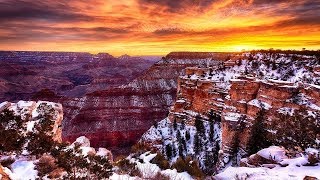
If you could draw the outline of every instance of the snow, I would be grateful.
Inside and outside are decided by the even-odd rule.
[[[96,154],[96,152],[94,148],[90,147],[80,147],[80,148],[82,151],[82,155],[86,156],[90,154]]]
[[[193,178],[186,172],[178,173],[176,169],[168,169],[163,171],[160,173],[167,176],[171,179],[178,180],[193,180]]]
[[[318,166],[302,166],[298,167],[294,165],[291,166],[283,167],[278,166],[274,168],[271,169],[262,167],[257,168],[241,167],[230,167],[228,168],[223,172],[215,176],[215,178],[220,180],[241,179],[246,179],[250,180],[263,179],[286,180],[284,179],[296,180],[300,180],[304,179],[305,176],[310,176],[318,178],[320,178],[320,167]]]
[[[113,154],[110,153],[112,152],[110,151],[105,148],[98,148],[98,150],[96,154],[97,155],[102,157],[106,157]]]
[[[312,154],[319,154],[320,152],[319,150],[312,148],[308,148],[304,151],[307,153]]]
[[[271,147],[263,149],[257,152],[258,155],[266,159],[270,159],[275,161],[278,162],[282,161],[284,159],[288,157],[285,154],[286,152],[285,148],[276,146],[271,146]]]
[[[1,103],[0,104],[0,109],[9,103],[6,101]]]
[[[227,114],[226,112],[224,117],[226,121],[238,121],[241,116],[241,114],[232,112],[228,112]]]
[[[30,180],[36,179],[37,175],[37,171],[33,168],[35,168],[34,162],[32,161],[22,160],[18,160],[11,165],[12,169],[12,178],[15,180],[19,180],[32,179]]]
[[[249,100],[248,104],[251,105],[255,106],[259,108],[263,108],[267,110],[273,107],[271,105],[267,103],[257,99],[254,99],[250,101]]]
[[[26,123],[27,125],[27,130],[28,132],[32,132],[35,124],[37,122],[35,121],[30,121]]]
[[[118,173],[113,173],[113,175],[109,177],[109,180],[137,180],[141,178],[136,177],[132,177],[126,174],[122,175],[116,174]]]
[[[76,142],[77,143],[82,147],[90,147],[90,140],[84,136],[79,136],[81,137],[78,137],[74,143],[73,142],[71,146],[74,146]]]
[[[179,173],[176,169],[170,169],[162,170],[155,164],[150,163],[150,161],[158,154],[153,154],[149,152],[146,152],[142,154],[138,157],[144,162],[140,162],[139,160],[133,158],[129,160],[137,164],[136,167],[138,168],[142,175],[142,179],[152,179],[158,173],[160,173],[167,176],[171,179],[184,180],[193,180],[193,179],[187,172],[183,172]],[[119,178],[131,179],[138,178],[136,177],[131,177],[127,175],[121,175],[115,174],[109,179],[121,179]]]
[[[269,146],[271,147],[260,150],[257,154],[265,158],[274,160],[279,163],[275,164],[273,168],[259,167],[252,168],[248,167],[229,167],[222,172],[215,176],[216,179],[226,180],[231,179],[253,179],[251,180],[258,179],[280,179],[278,180],[287,179],[294,179],[298,180],[302,179],[306,176],[310,176],[320,178],[320,165],[312,166],[305,166],[309,163],[308,160],[308,156],[300,153],[297,157],[290,159],[285,155],[286,150],[284,148],[276,146]],[[307,148],[306,152],[318,153],[319,151],[312,148]]]

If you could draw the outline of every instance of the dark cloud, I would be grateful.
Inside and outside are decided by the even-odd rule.
[[[195,8],[199,10],[203,10],[208,8],[217,0],[139,0],[139,4],[143,7],[153,6],[157,8],[158,7],[164,8],[166,10],[165,11],[173,13],[183,12],[184,11],[185,12],[191,9],[193,9]]]
[[[188,31],[182,29],[176,28],[160,28],[162,29],[158,29],[153,32],[156,35],[164,36],[169,35],[175,35],[188,33]]]
[[[42,20],[59,22],[68,21],[88,21],[93,20],[93,17],[88,16],[84,14],[78,9],[69,5],[71,1],[63,0],[52,1],[46,0],[8,0],[4,1],[0,1],[0,21],[25,20],[38,20],[36,19]]]
[[[8,32],[5,36],[0,34],[0,41],[44,41],[59,40],[63,41],[67,40],[84,41],[82,40],[89,41],[102,41],[108,39],[108,40],[120,38],[124,35],[131,32],[127,29],[104,27],[83,28],[77,27],[57,27],[38,25],[34,25],[27,23],[0,23],[0,29],[4,29]]]

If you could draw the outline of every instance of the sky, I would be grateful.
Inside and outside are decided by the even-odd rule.
[[[320,48],[320,0],[204,0],[0,0],[0,50],[26,50],[49,51],[81,51],[94,53],[107,52],[113,55],[127,54],[132,55],[164,55],[172,51],[237,51],[255,49],[300,49],[304,48],[316,50]]]

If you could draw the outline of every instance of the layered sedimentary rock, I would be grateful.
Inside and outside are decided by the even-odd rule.
[[[116,58],[106,53],[100,53],[96,55],[78,52],[73,53],[69,52],[32,52],[0,51],[0,101],[31,100],[34,94],[44,89],[48,89],[53,92],[62,96],[71,98],[78,97],[82,97],[89,93],[99,90],[103,90],[112,87],[116,87],[120,85],[126,84],[139,76],[153,64],[155,60],[144,59],[137,57]]]
[[[270,125],[274,120],[278,124],[284,123],[276,117],[278,114],[291,115],[296,110],[306,110],[308,114],[316,119],[320,117],[320,86],[316,85],[319,81],[317,74],[317,67],[313,70],[305,70],[311,64],[316,63],[311,56],[304,64],[297,67],[293,61],[290,66],[294,66],[298,69],[286,77],[282,74],[288,73],[287,69],[283,68],[279,62],[281,70],[273,70],[262,63],[258,69],[252,68],[256,61],[246,61],[246,56],[239,57],[247,62],[236,63],[232,66],[218,66],[203,68],[187,68],[185,75],[179,77],[178,84],[177,99],[170,111],[169,116],[170,121],[175,121],[180,122],[184,121],[188,124],[193,125],[197,116],[199,116],[204,120],[209,120],[209,112],[213,112],[221,116],[221,148],[223,152],[220,156],[220,160],[223,166],[229,162],[228,154],[234,147],[234,140],[236,132],[239,131],[239,121],[244,120],[241,133],[237,133],[240,148],[244,154],[247,148],[250,135],[251,128],[255,121],[258,113],[263,110],[265,118],[269,121],[265,122]],[[304,80],[307,75],[312,81]],[[263,55],[258,55],[254,57],[258,59]],[[283,60],[289,62],[290,58]],[[281,126],[285,128],[285,123]],[[320,136],[318,133],[315,137]],[[273,61],[277,62],[277,59]]]
[[[145,73],[128,84],[118,87],[92,93],[83,98],[80,98],[66,104],[67,107],[73,107],[78,106],[79,108],[72,108],[68,113],[75,115],[65,119],[64,128],[64,138],[72,142],[77,136],[84,135],[89,138],[94,147],[107,147],[112,150],[116,150],[116,152],[121,153],[120,149],[126,151],[135,143],[146,130],[150,128],[153,124],[167,116],[170,107],[175,100],[177,84],[177,77],[183,74],[186,67],[195,66],[203,67],[216,65],[220,62],[214,59],[215,55],[210,55],[210,58],[192,58],[176,59],[172,58],[168,55],[149,69]]]

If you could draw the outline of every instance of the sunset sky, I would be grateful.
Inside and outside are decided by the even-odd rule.
[[[320,0],[238,0],[151,0],[0,0],[0,50],[35,50],[58,51],[82,51],[95,53],[100,52],[108,52],[113,55],[129,54],[134,55],[163,55],[173,51],[238,51],[244,49],[279,48],[286,49],[320,49]]]

